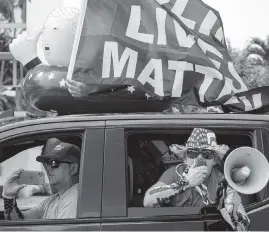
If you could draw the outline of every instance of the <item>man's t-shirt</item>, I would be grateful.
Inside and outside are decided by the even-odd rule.
[[[177,195],[172,197],[171,206],[184,207],[203,207],[207,205],[203,202],[206,202],[207,199],[208,201],[211,205],[215,202],[216,196],[216,192],[220,181],[223,177],[223,174],[220,172],[215,168],[213,168],[211,173],[209,177],[207,188],[207,198],[206,200],[204,196],[204,200],[202,196],[198,191],[196,188],[190,188],[180,194]],[[176,172],[176,167],[178,166],[173,166],[164,172],[159,181],[160,182],[164,183],[167,185],[177,182],[179,177],[178,176]],[[187,166],[186,164],[179,164],[177,170],[181,176]]]
[[[49,197],[31,210],[31,211],[35,212],[40,215],[36,215],[38,218],[43,219],[59,219],[76,218],[77,208],[78,186],[78,184],[75,184],[61,196],[58,194],[53,195]]]

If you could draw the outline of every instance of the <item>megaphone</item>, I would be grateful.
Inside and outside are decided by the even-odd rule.
[[[238,192],[244,194],[248,195],[257,193],[263,189],[267,184],[269,180],[269,164],[265,156],[261,152],[256,149],[249,147],[240,147],[231,152],[228,156],[224,164],[224,175],[227,182],[229,186],[230,186]]]

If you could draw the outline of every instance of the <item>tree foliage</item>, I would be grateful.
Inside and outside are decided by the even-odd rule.
[[[269,65],[268,61],[269,50],[267,50],[265,43],[260,43],[264,41],[257,38],[251,40],[249,44],[242,50],[234,49],[228,42],[228,48],[234,64],[235,68],[240,76],[241,76],[243,80],[248,87],[250,89],[263,86],[269,86]]]
[[[11,23],[15,22],[14,10],[17,8],[21,9],[22,11],[21,16],[22,22],[26,22],[26,8],[27,0],[0,0],[0,13],[2,17],[1,19],[3,20],[4,19]],[[31,2],[31,0],[29,0],[27,1]]]
[[[1,80],[4,86],[1,86],[0,91],[0,111],[18,108],[18,104],[16,107],[16,99],[12,96],[5,94],[7,89],[6,89],[5,85],[12,85],[13,77],[13,60],[7,60],[5,61],[1,61],[0,64],[1,69],[0,71],[2,75],[3,79]],[[15,9],[21,9],[21,18],[22,22],[26,22],[26,8],[27,0],[0,0],[0,21],[6,23],[15,23]],[[0,29],[0,52],[8,52],[9,50],[8,46],[12,41],[12,40],[17,34],[17,29]],[[19,72],[19,64],[18,66],[18,74]],[[31,2],[30,0],[27,1]],[[16,89],[13,90],[16,91]]]

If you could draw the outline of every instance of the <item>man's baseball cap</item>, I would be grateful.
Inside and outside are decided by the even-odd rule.
[[[53,139],[53,144],[49,144],[51,140],[48,140],[47,144],[41,155],[36,157],[36,161],[41,162],[48,161],[46,160],[51,160],[64,161],[74,163],[80,163],[80,159],[81,153],[79,148],[73,144],[65,143],[57,139]]]

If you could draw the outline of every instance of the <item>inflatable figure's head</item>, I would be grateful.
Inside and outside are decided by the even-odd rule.
[[[45,57],[47,61],[50,65],[64,66],[68,66],[69,64],[73,46],[75,37],[79,14],[79,9],[73,8],[57,8],[50,12],[45,22],[43,32],[42,46]]]

